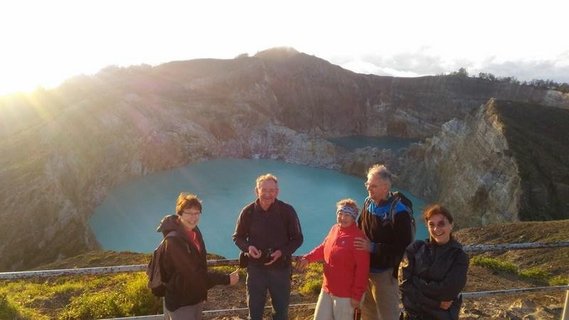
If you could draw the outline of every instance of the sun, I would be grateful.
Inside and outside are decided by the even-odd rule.
[[[28,78],[20,72],[3,72],[3,75],[0,76],[0,95],[6,95],[14,93],[23,92],[31,92],[38,88],[46,88],[44,89],[52,88],[58,85],[61,82],[57,79],[53,78],[49,80],[49,77],[42,79],[35,78],[33,79]]]

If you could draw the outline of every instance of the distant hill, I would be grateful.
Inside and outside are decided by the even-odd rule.
[[[290,49],[282,48],[263,51],[252,57],[243,56],[230,60],[205,59],[172,62],[157,66],[109,67],[92,76],[76,76],[54,90],[40,90],[32,94],[1,97],[0,102],[0,248],[0,270],[21,270],[97,248],[98,244],[88,226],[87,219],[113,187],[149,173],[175,168],[194,162],[221,157],[256,158],[271,158],[299,164],[330,168],[362,176],[366,167],[373,162],[386,162],[404,178],[411,172],[423,181],[416,186],[426,186],[424,193],[429,201],[448,200],[450,205],[473,213],[473,221],[463,220],[466,225],[477,225],[497,221],[514,221],[519,219],[517,198],[508,199],[508,214],[489,211],[496,207],[478,208],[471,202],[478,197],[492,198],[496,188],[481,188],[478,196],[454,197],[449,191],[452,182],[435,177],[428,186],[430,170],[412,163],[412,154],[400,154],[374,149],[346,150],[329,142],[328,138],[354,135],[403,137],[428,140],[440,134],[447,123],[468,118],[492,98],[565,108],[569,107],[569,96],[558,91],[465,77],[441,76],[402,78],[357,74],[318,58]],[[476,181],[479,175],[467,170],[458,181]],[[514,182],[516,172],[495,175]],[[562,181],[553,179],[557,191],[565,188]],[[406,177],[400,185],[412,184],[413,179]],[[539,217],[563,217],[540,213]],[[411,167],[421,167],[423,171],[413,171]],[[490,216],[500,214],[499,220]]]

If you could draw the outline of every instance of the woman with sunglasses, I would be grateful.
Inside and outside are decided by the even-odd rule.
[[[452,235],[453,217],[445,207],[435,204],[424,209],[423,218],[429,233],[429,239],[425,241],[416,241],[408,246],[399,269],[399,286],[404,309],[399,319],[411,320],[416,319],[431,320],[454,320],[458,318],[462,301],[460,293],[463,289],[466,283],[469,259],[467,254],[463,251],[461,244],[456,241]]]

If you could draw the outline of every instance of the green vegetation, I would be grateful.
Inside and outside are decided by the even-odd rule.
[[[307,295],[314,295],[314,294],[318,295],[320,291],[322,284],[323,271],[323,267],[321,263],[313,263],[308,265],[305,272],[301,276],[301,284],[298,289],[300,294]]]
[[[147,279],[145,273],[133,273],[102,276],[63,277],[45,280],[24,280],[12,282],[5,281],[0,287],[0,319],[90,319],[144,315],[162,312],[160,299],[154,297],[146,287]]]
[[[142,272],[127,273],[91,276],[69,276],[53,278],[10,281],[0,281],[0,319],[41,320],[95,319],[146,315],[162,313],[162,303],[160,299],[153,296],[147,286],[147,276]],[[101,260],[105,258],[107,263],[121,264],[138,263],[147,259],[146,255],[127,253],[105,252],[93,252],[68,259],[58,264],[51,264],[47,269],[68,268],[70,264],[75,266],[86,267],[93,265],[101,265]],[[235,270],[235,266],[219,266],[211,269],[219,272],[229,273]],[[223,257],[215,255],[208,255],[209,259],[218,259]]]
[[[1,295],[0,296],[0,319],[16,319],[21,318],[15,306],[9,301],[8,302],[7,295],[3,294]]]
[[[521,278],[542,284],[555,285],[566,285],[569,281],[569,277],[558,275],[559,276],[554,276],[549,272],[539,267],[520,268],[511,262],[501,259],[478,255],[471,258],[470,263],[473,265],[481,266],[497,272],[503,272],[518,276]]]
[[[515,274],[517,274],[517,266],[512,263],[506,261],[500,260],[494,258],[482,256],[475,256],[471,258],[471,264],[481,266],[499,272],[505,272]]]

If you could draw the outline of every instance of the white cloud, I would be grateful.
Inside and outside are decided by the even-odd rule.
[[[0,92],[23,88],[28,89],[39,84],[55,84],[73,75],[94,72],[108,65],[158,64],[170,61],[200,58],[232,58],[241,53],[252,54],[275,46],[288,46],[356,71],[402,75],[421,75],[455,71],[460,67],[483,72],[516,72],[507,76],[521,78],[535,75],[569,82],[569,74],[566,68],[569,64],[569,42],[565,41],[569,25],[564,2],[560,0],[543,0],[538,4],[509,0],[480,0],[475,2],[459,0],[424,1],[420,0],[390,1],[381,0],[329,1],[318,0],[308,1],[293,0],[283,3],[254,0],[244,2],[224,0],[199,1],[167,0],[160,2],[145,0],[101,0],[97,1],[71,0],[56,0],[48,1],[21,0],[0,2],[0,37],[2,45],[0,56]]]

